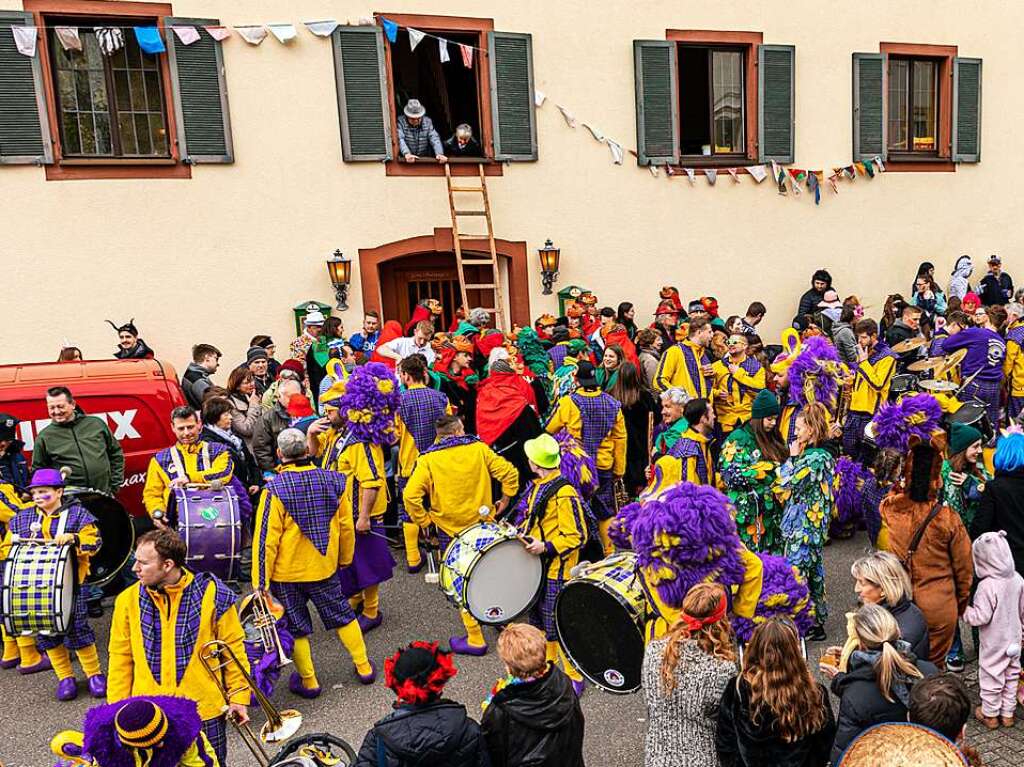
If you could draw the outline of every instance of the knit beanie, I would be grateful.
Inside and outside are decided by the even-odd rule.
[[[982,440],[983,436],[979,430],[969,425],[957,422],[954,422],[950,429],[950,436],[948,446],[948,454],[952,456],[964,451],[974,443]]]
[[[254,346],[247,349],[246,362],[250,363],[256,360],[261,359],[265,360],[269,359],[266,349],[260,346]]]
[[[773,416],[778,416],[780,413],[780,407],[779,402],[775,394],[767,389],[762,389],[757,394],[752,404],[751,418],[760,419]]]
[[[163,710],[150,700],[136,699],[125,704],[115,715],[115,729],[119,740],[126,748],[151,751],[159,745],[168,731],[168,720]]]

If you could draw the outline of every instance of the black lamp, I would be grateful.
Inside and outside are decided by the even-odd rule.
[[[343,311],[348,309],[347,299],[351,275],[351,260],[344,258],[340,249],[336,249],[331,257],[326,262],[330,278],[335,291],[335,295],[338,309]]]
[[[553,246],[552,239],[547,239],[543,248],[538,249],[538,254],[540,259],[542,280],[543,289],[542,294],[547,295],[551,294],[553,284],[558,275],[560,256],[560,249]]]

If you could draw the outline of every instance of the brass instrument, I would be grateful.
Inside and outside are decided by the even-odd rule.
[[[227,643],[221,640],[211,640],[203,645],[199,654],[200,660],[224,697],[226,711],[232,697],[242,692],[249,691],[266,716],[267,720],[256,735],[249,723],[242,723],[232,716],[228,717],[235,727],[244,743],[256,759],[260,767],[270,767],[272,763],[270,755],[262,744],[282,742],[292,737],[302,724],[302,714],[295,710],[279,711],[259,689],[251,675]],[[224,669],[233,666],[242,674],[245,684],[241,687],[229,689],[222,675]]]
[[[277,618],[274,607],[279,607],[264,591],[258,590],[242,599],[239,606],[239,617],[245,631],[247,641],[257,640],[262,646],[265,653],[276,653],[278,666],[283,667],[293,662],[284,652],[277,628]]]

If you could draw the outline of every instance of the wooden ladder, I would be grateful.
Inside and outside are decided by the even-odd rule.
[[[488,192],[483,164],[478,164],[479,186],[454,186],[450,163],[445,163],[445,172],[452,225],[453,238],[462,305],[467,313],[472,309],[468,300],[468,291],[473,290],[491,291],[493,296],[492,306],[481,307],[494,315],[494,327],[506,330],[504,299],[500,284],[500,278]],[[468,234],[460,231],[459,217],[483,217],[486,222],[487,234]],[[479,194],[482,198],[482,210],[457,208],[455,200],[455,194]],[[491,280],[469,284],[465,271],[465,266],[490,267]],[[487,237],[489,254],[471,253],[464,257],[462,243],[468,240],[479,240]]]

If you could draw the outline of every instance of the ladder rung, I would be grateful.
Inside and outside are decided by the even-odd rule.
[[[486,211],[480,210],[481,211],[473,210],[457,210],[457,209],[453,212],[458,216],[486,216]]]
[[[497,285],[493,283],[482,283],[478,284],[465,284],[465,290],[493,290],[497,288]]]
[[[474,187],[452,187],[452,192],[482,192],[484,191],[482,187],[472,186]]]
[[[479,266],[492,266],[494,265],[492,261],[488,259],[465,259],[466,258],[462,259],[462,265]]]
[[[458,235],[459,239],[474,240],[485,240],[489,238],[488,233],[464,233],[460,232]]]

